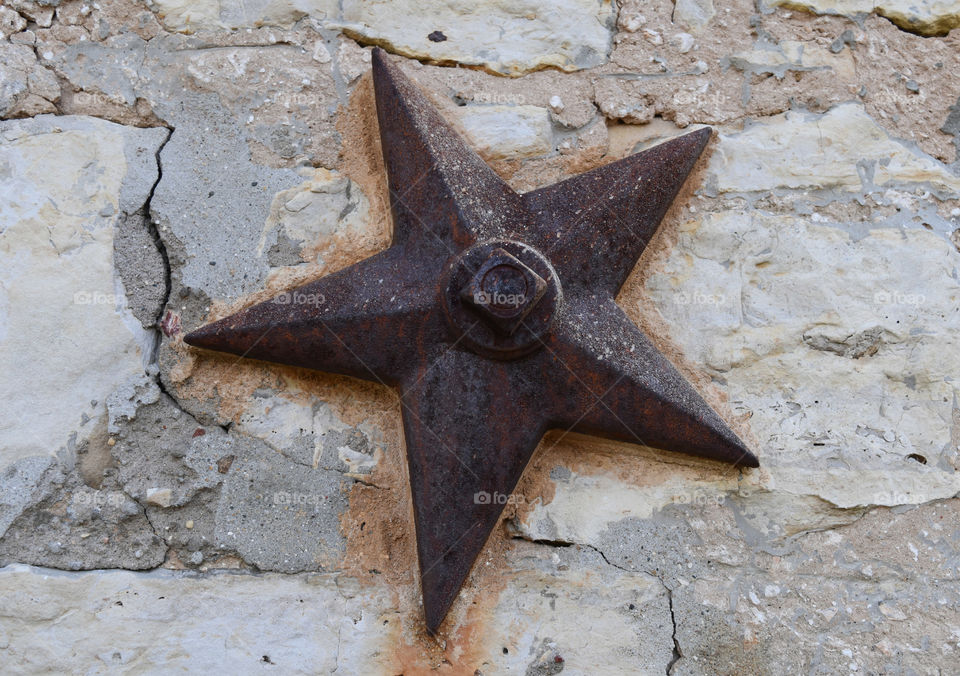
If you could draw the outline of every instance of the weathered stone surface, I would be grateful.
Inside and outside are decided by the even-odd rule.
[[[512,76],[551,65],[570,71],[598,65],[606,61],[615,11],[608,0],[565,0],[548,4],[529,1],[487,5],[438,3],[428,6],[414,0],[391,2],[380,0],[348,0],[343,3],[342,29],[365,40],[387,43],[397,52],[409,57],[482,66]]]
[[[166,571],[146,573],[103,571],[69,575],[48,569],[9,566],[0,570],[0,634],[7,654],[24,673],[106,667],[135,670],[161,664],[175,668],[230,668],[243,671],[274,667],[289,673],[373,673],[426,672],[441,661],[416,647],[417,631],[409,621],[397,615],[396,600],[385,586],[364,584],[343,574],[255,575],[224,572],[202,576]],[[621,571],[607,564],[593,550],[574,548],[553,551],[526,543],[510,558],[516,571],[507,582],[503,600],[478,619],[490,628],[478,639],[454,631],[446,651],[446,661],[461,672],[554,674],[561,672],[626,674],[663,672],[673,657],[673,630],[667,590],[651,575]],[[43,629],[57,619],[58,641],[47,641]]]
[[[0,117],[19,117],[52,112],[56,110],[53,103],[60,97],[60,87],[54,74],[39,64],[33,49],[27,44],[15,44],[0,41]]]
[[[53,16],[55,11],[55,7],[51,5],[44,5],[33,0],[8,0],[7,5],[25,18],[36,23],[39,27],[48,27],[51,25]]]
[[[609,563],[627,570],[656,572],[670,590],[679,656],[669,673],[696,674],[796,671],[933,672],[951,660],[957,644],[953,633],[960,597],[954,560],[960,548],[957,530],[951,526],[960,504],[956,499],[903,510],[879,509],[846,526],[784,539],[781,534],[756,528],[749,516],[751,497],[745,494],[729,500],[696,490],[649,515],[615,520],[592,538]],[[596,491],[593,500],[603,503],[603,492]]]
[[[892,138],[856,104],[844,104],[821,116],[795,112],[786,113],[758,123],[737,134],[722,134],[711,166],[715,173],[715,187],[721,192],[745,192],[778,189],[816,189],[869,192],[883,188],[923,187],[951,197],[960,194],[960,178],[941,163],[903,142]]]
[[[422,60],[478,65],[503,74],[516,75],[550,66],[571,70],[593,67],[606,61],[616,12],[610,0],[565,0],[547,5],[531,1],[464,5],[439,2],[425,5],[416,1],[350,0],[339,3],[329,0],[308,3],[284,2],[234,4],[210,0],[186,3],[179,0],[154,0],[153,6],[169,28],[180,31],[233,29],[265,25],[289,28],[305,15],[324,27],[340,29],[364,43],[386,45],[391,51]]]
[[[673,476],[651,476],[645,486],[628,483],[608,474],[578,474],[558,465],[552,471],[553,497],[547,502],[535,502],[530,513],[525,516],[517,530],[527,539],[596,545],[601,541],[608,526],[628,518],[648,519],[668,505],[679,504],[713,504],[723,501],[728,493],[737,490],[738,481],[735,475],[718,480],[708,476],[698,476],[693,472],[673,472]]]
[[[904,30],[927,36],[943,35],[960,25],[960,3],[955,0],[918,0],[908,2],[904,0],[763,0],[767,5],[809,10],[821,14],[835,14],[854,18],[861,14],[875,13],[888,19]]]
[[[676,0],[675,7],[672,18],[674,22],[696,32],[702,30],[716,14],[716,11],[712,0]]]
[[[854,78],[855,71],[854,59],[848,50],[837,53],[830,49],[797,41],[785,40],[776,45],[761,42],[752,49],[734,53],[726,58],[730,65],[749,73],[770,74],[783,78],[788,71],[801,72],[829,69],[846,79]]]
[[[258,576],[230,573],[200,577],[165,571],[146,574],[104,571],[77,575],[13,565],[0,571],[0,584],[4,589],[0,603],[0,625],[7,658],[23,673],[109,669],[127,671],[162,669],[255,671],[273,668],[296,674],[328,673],[351,664],[359,671],[368,673],[376,666],[370,648],[385,631],[380,618],[387,607],[372,589],[348,598],[338,588],[338,578],[330,575],[283,576],[274,574]],[[44,628],[59,618],[56,641],[43,638]]]
[[[510,106],[492,105],[488,106],[474,105],[458,108],[458,120],[464,131],[475,147],[483,156],[491,160],[511,158],[515,159],[546,154],[553,149],[551,124],[548,111],[544,108],[527,105]]]
[[[335,247],[335,240],[343,238],[360,238],[369,222],[369,202],[360,187],[342,175],[323,169],[301,171],[305,180],[296,186],[277,193],[273,198],[269,214],[262,229],[260,240],[256,250],[258,257],[266,254],[268,265],[273,266],[295,265],[312,260],[323,265],[325,249],[317,251],[319,241]]]
[[[0,122],[0,158],[3,204],[0,238],[0,317],[0,369],[6,375],[0,383],[0,396],[6,402],[5,421],[0,429],[1,466],[20,458],[57,453],[69,463],[78,444],[89,436],[97,420],[105,415],[108,396],[120,387],[140,380],[154,350],[154,337],[131,315],[123,288],[112,264],[116,221],[142,208],[157,178],[156,152],[168,134],[164,129],[133,129],[90,118],[43,117],[32,120]]]
[[[655,576],[640,572],[626,572],[608,564],[593,549],[574,547],[551,550],[526,544],[510,557],[518,574],[508,582],[488,620],[491,629],[484,639],[487,659],[480,669],[483,673],[511,673],[542,674],[569,673],[650,674],[663,672],[673,660],[673,625],[668,591]],[[462,664],[466,671],[473,665]]]
[[[28,21],[11,8],[5,6],[0,8],[0,38],[6,38],[25,29]]]
[[[150,4],[167,28],[188,33],[201,30],[231,30],[263,26],[290,28],[295,22],[308,15],[320,21],[336,17],[339,3],[334,0],[311,0],[307,2],[297,2],[293,0],[244,2],[238,3],[220,0],[152,0]]]
[[[922,230],[874,229],[860,233],[823,218],[816,224],[758,211],[711,214],[688,223],[662,271],[650,278],[647,288],[686,355],[724,378],[732,400],[753,413],[749,426],[767,451],[764,463],[777,490],[817,495],[837,506],[916,504],[960,493],[958,448],[950,441],[955,392],[950,380],[960,369],[956,347],[955,305],[960,289],[953,275],[960,255],[944,237]],[[821,405],[839,396],[846,402],[844,420],[837,420],[834,407]],[[839,461],[824,467],[827,456]],[[724,270],[725,261],[740,261]]]

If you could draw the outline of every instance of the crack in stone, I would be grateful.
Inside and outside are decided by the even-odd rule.
[[[166,307],[169,302],[171,293],[171,267],[167,250],[156,223],[150,214],[152,201],[156,190],[163,177],[163,170],[161,154],[165,146],[172,138],[175,131],[175,127],[166,127],[169,131],[168,135],[158,147],[155,154],[155,158],[157,166],[157,178],[152,186],[143,206],[146,210],[148,230],[163,260],[164,268],[164,282],[165,288],[164,297],[157,312],[155,319],[158,327]]]
[[[677,624],[674,607],[673,592],[666,584],[663,578],[654,571],[640,570],[631,570],[610,561],[604,552],[598,547],[590,544],[564,540],[535,539],[516,531],[512,538],[525,540],[532,543],[549,547],[564,548],[575,546],[589,549],[597,553],[606,564],[618,570],[629,573],[644,573],[656,579],[666,591],[669,611],[672,627],[672,637],[673,647],[671,659],[666,665],[665,672],[669,676],[674,666],[683,655],[677,636]]]
[[[157,177],[151,188],[143,206],[148,231],[162,259],[164,271],[164,294],[154,318],[154,344],[150,362],[156,364],[162,340],[162,333],[160,326],[164,312],[170,300],[172,286],[171,279],[171,266],[166,246],[160,235],[158,227],[151,214],[151,205],[155,192],[163,177],[163,171],[161,157],[161,152],[172,137],[175,131],[174,127],[166,127],[170,130],[166,137],[156,150],[155,157],[157,168]],[[170,396],[180,408],[179,402],[167,391],[158,371],[154,378],[161,392]]]
[[[672,626],[673,656],[666,666],[666,674],[669,676],[674,666],[682,656],[682,652],[677,637],[677,625],[674,608],[673,595],[673,591],[660,580],[665,589],[666,589]]]
[[[150,517],[147,507],[144,503],[131,496],[125,491],[121,491],[140,506],[141,510],[146,521],[154,535],[157,538],[166,544],[167,542],[165,538],[160,533]],[[169,545],[167,545],[168,553],[170,549]]]
[[[584,546],[598,553],[606,564],[612,566],[612,567],[625,572],[636,572],[629,569],[614,563],[608,559],[606,555],[602,550],[597,547],[592,545],[587,544],[582,546]],[[654,573],[647,573],[653,575],[653,574]]]

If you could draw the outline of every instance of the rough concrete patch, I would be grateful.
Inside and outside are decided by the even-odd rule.
[[[87,570],[101,568],[124,568],[135,570],[154,568],[163,562],[166,548],[161,539],[155,535],[140,506],[124,493],[116,489],[96,490],[82,485],[76,477],[69,477],[63,485],[62,489],[24,512],[13,522],[0,542],[0,565],[16,562],[74,570]]]
[[[146,505],[146,513],[157,534],[163,539],[169,548],[165,567],[176,568],[191,568],[204,570],[242,567],[242,563],[234,551],[221,548],[216,545],[215,530],[215,517],[220,494],[220,487],[200,489],[182,506],[161,507],[150,504]]]
[[[13,521],[28,507],[46,498],[50,493],[52,484],[62,479],[62,470],[52,456],[36,456],[18,460],[7,467],[0,476],[0,539]]]
[[[171,491],[167,505],[179,506],[188,503],[198,490],[217,486],[224,479],[211,467],[220,456],[218,452],[228,455],[225,449],[217,447],[222,438],[228,435],[215,426],[208,431],[191,416],[183,411],[167,395],[161,395],[156,402],[138,407],[134,416],[124,422],[117,433],[113,453],[117,466],[119,483],[127,493],[143,503],[159,491]]]
[[[251,163],[249,149],[238,131],[238,121],[223,109],[214,95],[184,93],[188,114],[179,111],[180,106],[158,106],[158,112],[173,120],[176,130],[161,152],[163,175],[155,190],[150,209],[170,258],[173,297],[177,298],[181,287],[197,288],[220,299],[233,299],[261,288],[269,268],[265,253],[257,251],[263,224],[266,220],[273,194],[302,182],[296,172],[259,166]],[[206,312],[205,307],[196,307],[188,297],[186,320],[192,327]]]
[[[137,98],[136,87],[142,74],[141,69],[145,56],[147,43],[137,35],[128,33],[115,39],[108,45],[87,41],[83,41],[67,45],[61,54],[55,54],[55,62],[58,68],[74,86],[82,90],[97,92],[116,103],[128,106],[135,105]]]
[[[347,508],[346,480],[339,472],[306,468],[285,458],[280,454],[262,447],[235,461],[226,477],[216,512],[216,541],[218,545],[238,552],[244,559],[259,569],[290,573],[315,570],[328,571],[337,568],[346,543],[340,532],[340,517]]]
[[[131,311],[145,328],[155,328],[167,296],[167,269],[163,254],[157,246],[149,227],[148,215],[144,209],[132,214],[124,214],[117,220],[114,241],[114,265],[123,285]]]

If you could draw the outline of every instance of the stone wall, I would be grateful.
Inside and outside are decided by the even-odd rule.
[[[960,160],[960,4],[954,0],[720,0],[445,2],[398,0],[147,1],[7,0],[0,10],[0,396],[0,663],[15,672],[141,673],[167,670],[347,674],[615,674],[952,673],[960,662]],[[547,185],[705,124],[717,133],[617,300],[759,455],[761,469],[741,471],[676,454],[557,432],[547,435],[437,639],[423,632],[399,404],[387,388],[313,372],[199,354],[183,345],[183,332],[373,254],[390,244],[391,230],[369,70],[371,45],[381,45],[516,191]]]

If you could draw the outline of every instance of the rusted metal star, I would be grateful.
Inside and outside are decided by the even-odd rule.
[[[441,117],[420,90],[377,48],[373,54],[373,78],[394,223],[393,243],[387,250],[352,266],[192,332],[184,339],[191,345],[262,360],[354,376],[396,387],[400,397],[415,521],[426,627],[433,634],[444,618],[537,445],[547,429],[558,428],[755,467],[759,461],[614,302],[615,297],[709,139],[710,129],[701,129],[600,168],[532,192],[519,195],[504,183]],[[322,304],[289,302],[291,298],[324,299]]]

